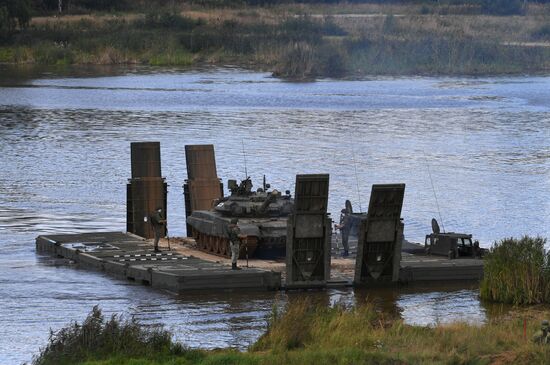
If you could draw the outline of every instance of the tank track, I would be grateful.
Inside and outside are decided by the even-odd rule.
[[[231,258],[231,253],[228,238],[210,235],[200,232],[193,227],[192,233],[197,245],[197,249],[204,252],[227,258]],[[245,259],[248,251],[248,257],[252,258],[257,247],[257,237],[253,236],[247,236],[244,240],[240,247],[239,259]]]

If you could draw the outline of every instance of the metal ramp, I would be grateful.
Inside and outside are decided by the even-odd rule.
[[[127,189],[127,232],[133,233],[144,238],[154,238],[154,233],[149,218],[158,207],[162,208],[165,216],[167,219],[167,184],[161,174],[160,142],[135,142],[131,144],[131,174],[132,178],[128,180]],[[162,236],[166,235],[165,231]]]
[[[286,260],[286,284],[288,288],[324,286],[330,277],[330,261],[331,221],[327,213],[329,178],[329,174],[321,174],[317,175],[297,175],[296,180],[294,213],[289,217],[287,227]]]
[[[186,218],[190,216],[194,210],[208,210],[212,208],[214,201],[223,197],[223,185],[217,176],[214,147],[213,145],[186,145],[185,150],[187,173],[187,179],[183,185],[185,205]],[[187,224],[187,236],[192,236],[192,228]]]
[[[403,232],[403,225],[400,218],[404,196],[405,184],[381,184],[372,186],[367,218],[360,228],[358,242],[354,283],[357,285],[368,284],[385,283],[398,281],[401,257],[401,247]]]

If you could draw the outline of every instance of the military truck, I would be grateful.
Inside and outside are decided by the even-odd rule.
[[[475,258],[480,258],[486,250],[480,248],[478,240],[472,241],[472,235],[468,234],[451,232],[441,232],[437,221],[434,217],[432,220],[432,228],[433,232],[425,237],[425,247],[428,254],[447,256],[450,259],[454,259],[462,257]]]

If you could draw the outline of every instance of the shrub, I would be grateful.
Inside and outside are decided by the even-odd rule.
[[[481,8],[482,12],[486,14],[497,15],[520,15],[524,14],[523,1],[521,0],[481,0]]]
[[[536,39],[546,40],[550,40],[550,24],[545,24],[537,30],[532,33],[532,37]]]
[[[191,18],[185,17],[173,12],[151,12],[146,14],[143,24],[145,26],[155,28],[173,28],[181,30],[191,30],[197,26],[203,25],[204,21],[200,19],[196,20]]]
[[[420,14],[424,15],[431,14],[432,12],[432,10],[425,4],[423,4],[420,9]]]
[[[274,75],[285,78],[296,79],[307,79],[315,77],[314,62],[314,55],[315,53],[314,48],[311,44],[304,42],[292,42],[283,49],[274,73]]]
[[[390,14],[385,17],[382,28],[383,33],[387,34],[394,33],[397,29],[397,22],[395,18],[392,14]]]
[[[328,43],[323,45],[316,50],[316,74],[332,77],[340,77],[344,76],[347,70],[347,51],[341,46],[336,44]]]
[[[534,238],[525,236],[520,239],[508,238],[495,243],[485,258],[484,267],[484,277],[480,286],[480,294],[483,299],[500,302],[509,303],[517,305],[522,304],[550,303],[550,253],[545,251],[546,239],[539,237]]]
[[[125,321],[121,316],[114,315],[106,321],[100,309],[96,305],[82,324],[74,322],[56,332],[51,331],[49,341],[45,348],[41,349],[39,355],[33,359],[33,365],[64,364],[79,363],[87,359],[93,359],[104,358],[117,355],[131,357],[147,356],[153,354],[166,353],[179,354],[183,352],[182,346],[172,343],[170,333],[159,326],[143,326],[133,319]]]

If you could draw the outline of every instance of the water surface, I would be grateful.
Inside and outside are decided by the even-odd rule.
[[[172,235],[185,235],[182,183],[186,178],[184,144],[214,143],[219,175],[224,180],[244,177],[243,143],[246,149],[247,171],[258,185],[264,173],[274,188],[292,191],[296,173],[331,173],[329,210],[336,218],[346,198],[351,200],[356,210],[367,208],[372,183],[407,183],[403,213],[406,239],[420,242],[430,230],[430,219],[439,215],[433,190],[438,199],[444,229],[472,233],[487,248],[494,240],[525,234],[550,236],[550,77],[475,78],[377,78],[359,81],[324,80],[313,83],[287,83],[264,74],[232,69],[188,71],[110,69],[108,73],[82,69],[63,74],[38,72],[22,78],[11,70],[0,70],[0,273],[0,364],[25,362],[47,338],[49,328],[57,329],[71,320],[82,320],[94,304],[100,304],[106,313],[129,313],[148,323],[161,322],[174,332],[177,339],[189,345],[211,348],[228,346],[245,347],[261,334],[274,302],[282,304],[295,297],[311,294],[326,303],[363,301],[366,296],[378,301],[382,309],[398,313],[409,323],[426,325],[457,320],[484,321],[493,309],[479,303],[476,290],[468,287],[422,288],[370,292],[335,290],[318,293],[208,293],[178,297],[65,265],[34,253],[34,238],[40,234],[125,229],[125,184],[130,175],[129,142],[160,140],[163,172],[169,184],[169,230]]]

